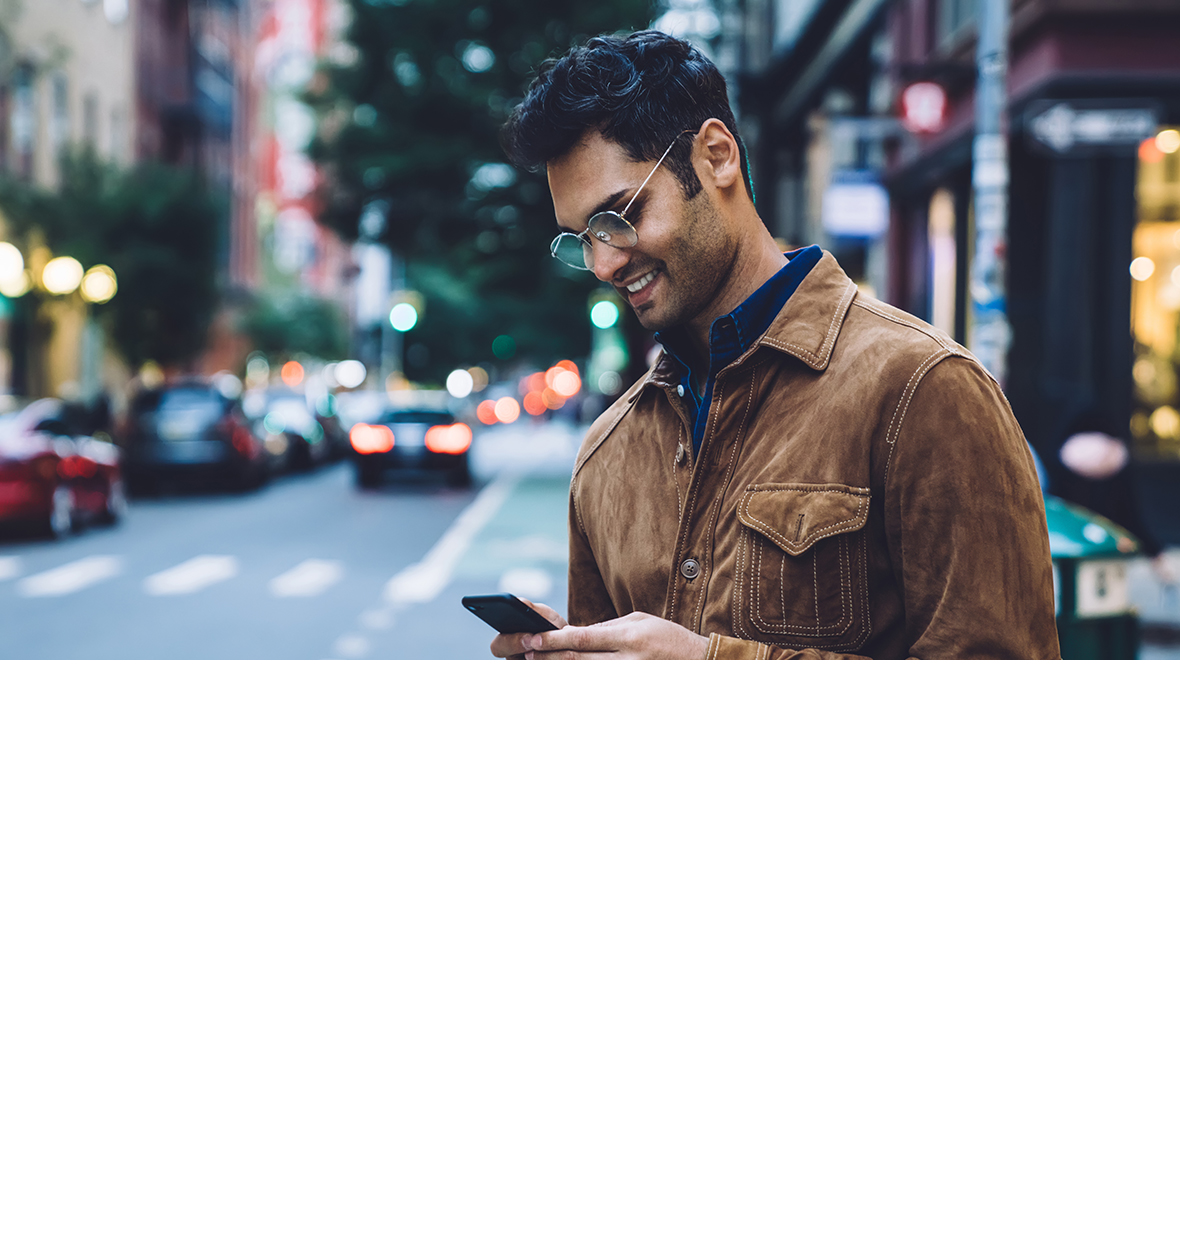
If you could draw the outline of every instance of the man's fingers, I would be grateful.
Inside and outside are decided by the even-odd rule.
[[[521,633],[514,634],[498,634],[493,640],[490,647],[492,655],[498,658],[522,657],[527,648],[524,644],[524,639],[529,635]]]
[[[535,652],[571,651],[581,653],[617,651],[620,647],[620,639],[624,637],[625,629],[621,631],[615,621],[585,627],[568,625],[556,631],[526,636],[526,647]]]

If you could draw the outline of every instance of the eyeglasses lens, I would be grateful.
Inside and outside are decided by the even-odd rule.
[[[571,233],[560,234],[554,241],[551,251],[554,257],[572,267],[593,269],[593,248],[589,240],[590,236],[615,248],[633,248],[638,240],[636,230],[621,216],[614,212],[602,212],[589,219],[586,241]]]

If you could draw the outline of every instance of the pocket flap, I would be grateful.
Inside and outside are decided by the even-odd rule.
[[[759,485],[748,487],[738,505],[738,518],[743,525],[767,537],[788,554],[797,555],[807,550],[817,541],[830,535],[854,531],[863,527],[868,517],[870,489],[829,484],[784,483]]]

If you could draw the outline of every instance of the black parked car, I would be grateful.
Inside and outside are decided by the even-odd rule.
[[[472,428],[443,409],[425,407],[421,404],[390,405],[375,419],[354,424],[349,431],[350,454],[355,465],[357,486],[368,489],[379,486],[388,474],[440,476],[452,485],[465,487],[471,484],[468,453],[472,440]]]
[[[154,488],[162,481],[183,478],[247,489],[259,486],[267,479],[269,471],[264,445],[241,408],[239,401],[224,394],[217,386],[195,378],[139,393],[132,402],[124,442],[124,474],[129,489],[142,491]]]

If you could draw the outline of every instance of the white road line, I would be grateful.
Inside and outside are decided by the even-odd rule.
[[[192,593],[235,576],[238,571],[238,561],[233,556],[200,555],[171,568],[152,575],[144,580],[144,588],[150,595],[175,595]]]
[[[122,569],[122,559],[116,556],[91,556],[22,579],[17,582],[16,589],[19,594],[28,597],[60,596],[76,592],[118,574]]]
[[[16,556],[0,556],[0,580],[5,580],[20,576],[20,558]]]
[[[428,602],[434,599],[448,583],[456,565],[477,533],[496,513],[516,485],[517,478],[501,478],[489,484],[461,514],[422,560],[396,574],[385,586],[383,597],[386,602],[395,605]]]
[[[269,584],[270,593],[277,597],[311,597],[322,593],[342,578],[344,569],[339,561],[309,559],[271,580]]]

